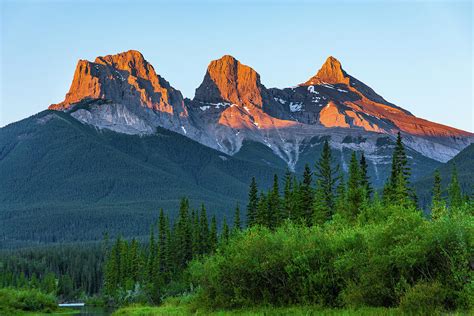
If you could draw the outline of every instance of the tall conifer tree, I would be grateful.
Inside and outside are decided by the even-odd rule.
[[[251,184],[250,184],[248,197],[249,201],[247,207],[247,226],[250,227],[256,223],[257,212],[258,202],[258,189],[255,177],[252,177]]]
[[[451,181],[448,187],[448,189],[449,203],[450,207],[458,207],[462,205],[463,203],[463,199],[461,190],[458,179],[457,169],[455,163],[452,168]]]
[[[323,192],[324,197],[324,201],[326,209],[331,210],[334,208],[334,186],[337,179],[335,175],[338,173],[338,166],[334,168],[332,166],[332,161],[331,152],[328,141],[325,140],[321,156],[316,165],[316,177],[320,184],[321,189]]]
[[[240,231],[242,229],[240,215],[240,208],[238,202],[235,209],[234,217],[234,221],[233,230],[236,231]]]

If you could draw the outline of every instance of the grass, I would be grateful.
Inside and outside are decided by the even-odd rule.
[[[358,315],[376,316],[381,315],[386,316],[395,315],[400,315],[401,313],[398,309],[378,308],[366,308],[354,310],[344,309],[322,309],[317,306],[272,307],[262,307],[227,310],[221,310],[211,311],[203,309],[196,309],[188,302],[182,302],[175,297],[165,301],[162,305],[157,307],[136,305],[122,308],[113,313],[113,316],[154,316],[165,315],[170,316],[193,315],[228,316],[253,316],[258,315],[265,316],[269,315],[284,316],[288,315],[299,316],[322,315],[322,316],[343,315],[341,316]]]

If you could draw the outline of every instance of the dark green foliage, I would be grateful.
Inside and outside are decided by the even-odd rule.
[[[210,234],[209,237],[209,252],[212,253],[217,249],[218,241],[217,225],[217,221],[215,216],[213,216],[211,220]]]
[[[239,231],[242,229],[240,213],[240,209],[239,204],[237,204],[235,210],[234,216],[233,229],[235,231]]]
[[[46,293],[52,293],[63,299],[69,300],[77,298],[84,294],[92,296],[98,294],[103,284],[104,247],[99,243],[60,245],[53,246],[0,251],[0,287],[31,288],[36,288]]]
[[[408,165],[408,160],[401,136],[399,131],[395,147],[392,157],[392,168],[389,180],[384,187],[384,199],[387,204],[405,205],[414,204],[413,198],[414,198],[413,192],[410,186],[410,168]]]
[[[384,206],[379,203],[370,206],[357,216],[358,226],[335,220],[328,225],[311,227],[290,223],[286,223],[274,231],[263,227],[254,227],[241,234],[234,236],[214,255],[192,264],[188,270],[195,284],[200,286],[198,301],[203,305],[212,308],[236,308],[268,305],[277,306],[310,305],[314,304],[329,307],[359,308],[364,306],[395,307],[401,304],[402,308],[410,312],[419,312],[418,304],[429,310],[451,310],[472,308],[472,274],[469,261],[474,233],[472,216],[468,216],[463,209],[453,209],[450,217],[440,221],[429,221],[412,207],[396,206]]]
[[[451,177],[454,166],[456,166],[458,177],[458,181],[462,191],[466,194],[474,194],[474,144],[471,144],[448,162],[438,167],[439,172],[441,177],[442,197],[446,199],[447,197],[447,188],[451,181]],[[425,177],[414,182],[414,186],[420,199],[421,206],[425,209],[430,209],[432,200],[432,187],[434,180],[434,176],[432,172]]]
[[[148,136],[128,135],[102,130],[80,123],[68,114],[57,111],[44,111],[34,116],[0,129],[0,247],[21,246],[28,242],[37,243],[71,242],[85,240],[101,240],[106,229],[114,239],[119,233],[127,238],[147,235],[150,224],[160,208],[166,209],[174,221],[172,214],[177,214],[180,198],[187,195],[195,204],[190,207],[198,207],[202,201],[207,205],[209,214],[215,214],[220,223],[224,215],[230,216],[236,203],[246,203],[249,178],[255,176],[262,188],[271,188],[273,174],[283,175],[285,167],[272,167],[265,164],[229,156],[165,129],[157,129],[156,133]]]
[[[257,184],[254,176],[252,178],[248,195],[247,214],[247,226],[249,227],[253,225],[257,222],[257,210],[259,201],[258,198],[258,191]]]
[[[313,207],[314,191],[312,185],[312,172],[309,165],[305,165],[302,183],[298,186],[297,199],[297,208],[293,219],[304,222],[308,225],[311,225],[312,221],[313,210],[312,205]]]
[[[23,290],[7,288],[0,289],[0,315],[19,315],[25,312],[46,313],[50,313],[56,311],[58,308],[55,297],[52,295],[43,293],[36,289],[23,289]]]
[[[364,182],[363,176],[357,160],[355,152],[353,152],[349,167],[349,172],[347,186],[346,212],[347,218],[351,220],[355,219],[358,214],[363,203],[367,195],[366,190],[367,186]]]
[[[199,258],[215,251],[219,245],[225,244],[231,236],[229,227],[224,217],[220,238],[218,238],[216,216],[212,217],[210,229],[205,208],[202,204],[200,215],[193,211],[189,214],[189,201],[183,197],[180,206],[180,213],[173,229],[169,229],[169,220],[161,210],[158,221],[158,242],[155,242],[155,234],[152,228],[148,244],[140,244],[136,239],[128,240],[118,237],[112,247],[107,252],[104,275],[104,294],[108,301],[119,305],[133,303],[159,303],[164,296],[179,293],[187,289],[183,282],[183,271],[193,258]],[[72,287],[66,276],[64,283],[66,287]]]
[[[332,157],[328,142],[326,140],[323,146],[323,150],[321,156],[316,165],[316,177],[319,185],[322,191],[322,196],[324,196],[324,200],[323,202],[326,209],[331,212],[334,208],[334,194],[335,184],[337,180],[336,176],[338,172],[339,166],[333,167]]]
[[[440,173],[438,169],[435,171],[434,178],[431,208],[431,216],[433,220],[439,219],[445,215],[446,215],[446,204],[442,196],[441,179]]]
[[[462,205],[463,204],[463,200],[460,186],[458,181],[458,177],[456,165],[454,163],[451,176],[451,181],[448,187],[448,190],[449,204],[454,207],[458,207]]]
[[[372,186],[370,182],[370,178],[368,172],[368,166],[364,153],[361,154],[360,163],[360,179],[362,188],[365,190],[366,195],[366,199],[369,200],[373,194],[373,190]]]

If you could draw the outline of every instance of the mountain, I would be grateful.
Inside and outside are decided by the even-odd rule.
[[[120,232],[128,236],[146,234],[160,206],[174,214],[180,197],[187,195],[197,208],[202,201],[208,206],[208,212],[229,217],[236,203],[245,203],[248,185],[252,176],[256,176],[261,188],[269,188],[273,173],[282,175],[288,167],[300,175],[306,163],[313,166],[320,155],[324,141],[329,142],[336,163],[346,172],[352,151],[365,153],[369,166],[369,174],[374,187],[381,187],[389,175],[395,136],[400,132],[406,145],[413,181],[422,180],[474,141],[474,134],[418,118],[403,108],[387,101],[368,86],[347,73],[336,58],[329,57],[315,76],[294,87],[281,89],[265,87],[256,71],[228,54],[210,63],[193,99],[184,98],[180,91],[158,74],[140,52],[131,50],[120,54],[97,57],[93,62],[82,60],[78,62],[71,86],[63,101],[34,116],[0,129],[0,230],[6,243],[39,240],[46,242],[100,238],[103,231]]]
[[[466,194],[470,195],[474,194],[474,184],[473,180],[474,176],[474,144],[471,144],[450,160],[436,168],[439,170],[442,181],[443,194],[447,197],[447,189],[451,179],[453,168],[455,167],[458,174],[458,178],[462,191]],[[417,193],[424,207],[428,208],[431,202],[431,197],[434,180],[434,173],[431,173],[414,183],[415,188],[417,189]]]
[[[251,176],[255,176],[262,188],[270,187],[274,172],[282,176],[284,170],[283,166],[253,159],[249,160],[230,156],[200,144],[179,134],[160,128],[152,135],[131,135],[97,128],[79,122],[67,113],[49,110],[0,129],[0,188],[0,245],[27,241],[44,242],[101,239],[105,230],[114,235],[120,233],[126,236],[146,235],[157,216],[160,208],[167,210],[173,219],[178,207],[180,198],[187,195],[194,207],[199,207],[201,202],[205,204],[210,214],[216,214],[219,220],[228,213],[232,214],[236,204],[245,205]],[[101,101],[112,106],[112,101]],[[230,222],[232,215],[226,216]]]

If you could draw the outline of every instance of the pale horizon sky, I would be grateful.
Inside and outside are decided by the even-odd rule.
[[[70,86],[77,61],[81,59],[93,60],[97,57],[133,49],[140,51],[158,73],[190,99],[202,80],[209,62],[228,53],[258,71],[265,86],[282,88],[296,85],[313,76],[329,55],[336,57],[348,73],[367,84],[387,100],[410,111],[415,115],[435,122],[474,132],[472,61],[473,42],[472,23],[473,6],[471,1],[259,1],[253,3],[246,1],[193,1],[158,2],[137,1],[130,3],[122,1],[20,1],[1,0],[0,99],[0,127],[22,119],[48,108],[50,104],[62,101]]]

